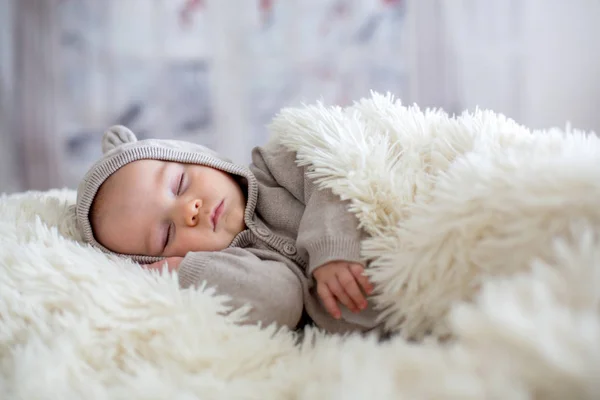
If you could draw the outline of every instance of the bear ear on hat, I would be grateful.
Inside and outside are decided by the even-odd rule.
[[[103,134],[102,143],[102,150],[104,154],[123,144],[136,142],[137,138],[131,130],[124,126],[120,125],[116,125],[111,127]]]

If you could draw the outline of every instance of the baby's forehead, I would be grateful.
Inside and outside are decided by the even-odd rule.
[[[103,245],[118,253],[141,253],[148,233],[153,229],[157,221],[156,207],[151,205],[154,199],[152,195],[142,195],[138,196],[133,192],[118,191],[103,197],[98,216],[94,225],[94,235]],[[133,250],[126,250],[125,244]]]
[[[124,166],[111,175],[103,184],[100,188],[96,196],[104,203],[112,203],[120,209],[130,209],[134,204],[139,207],[152,202],[154,195],[158,192],[160,183],[158,179],[161,171],[167,162],[156,160],[138,160]]]
[[[150,175],[155,173],[161,168],[168,164],[171,164],[171,162],[161,160],[147,159],[142,159],[140,160],[136,160],[124,165],[112,174],[109,178],[110,179],[116,176],[121,177],[140,176]]]

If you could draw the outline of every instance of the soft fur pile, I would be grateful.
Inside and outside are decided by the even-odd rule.
[[[479,111],[452,118],[441,112],[407,108],[385,96],[374,95],[346,109],[317,106],[283,110],[271,126],[273,137],[299,153],[299,162],[310,166],[315,177],[342,197],[352,199],[352,208],[372,237],[364,243],[364,254],[372,260],[370,272],[380,291],[375,300],[386,309],[386,324],[401,334],[380,344],[372,338],[326,336],[310,329],[299,346],[293,332],[234,324],[243,317],[243,309],[226,317],[217,315],[227,304],[207,286],[195,291],[179,291],[176,276],[149,274],[131,262],[106,255],[79,243],[71,207],[75,194],[68,190],[7,196],[0,199],[0,398],[7,399],[373,399],[594,399],[600,396],[600,185],[600,139],[577,132],[532,132],[497,114]],[[454,338],[445,342],[406,342],[404,337],[420,339],[427,333]]]

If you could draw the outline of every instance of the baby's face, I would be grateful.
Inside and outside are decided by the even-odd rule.
[[[113,174],[106,183],[100,206],[100,215],[94,227],[94,234],[97,240],[112,251],[125,254],[156,256],[182,256],[191,251],[216,251],[224,249],[231,243],[236,235],[245,229],[244,217],[245,197],[238,183],[227,173],[205,166],[152,160],[139,160],[126,165]]]

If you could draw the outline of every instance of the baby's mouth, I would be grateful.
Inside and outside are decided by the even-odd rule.
[[[222,200],[213,210],[211,214],[211,220],[213,228],[213,231],[215,231],[219,220],[221,215],[222,215],[224,208],[224,200]]]

